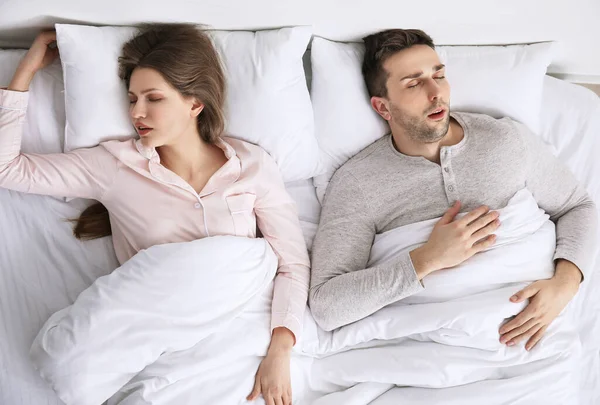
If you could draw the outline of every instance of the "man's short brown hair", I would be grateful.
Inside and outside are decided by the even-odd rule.
[[[435,46],[431,37],[421,30],[413,29],[390,29],[364,37],[365,51],[362,68],[363,75],[370,97],[387,97],[387,89],[386,84],[388,75],[383,66],[385,62],[389,57],[398,52],[416,45],[426,45],[435,50]]]

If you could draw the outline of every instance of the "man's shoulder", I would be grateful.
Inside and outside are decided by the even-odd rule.
[[[474,142],[487,145],[496,145],[500,147],[513,146],[521,143],[528,130],[523,124],[508,117],[496,118],[486,114],[459,112],[452,115],[469,134]]]
[[[365,148],[352,157],[336,170],[330,181],[325,197],[325,203],[332,204],[330,200],[337,201],[333,204],[342,204],[346,207],[349,207],[358,205],[362,206],[369,205],[369,200],[374,194],[372,189],[380,183],[373,180],[374,176],[380,175],[382,165],[390,161],[384,157],[386,150],[386,142],[389,142],[389,135],[386,135]]]
[[[390,135],[388,134],[379,139],[360,151],[341,166],[336,172],[335,176],[344,176],[351,174],[355,177],[360,177],[362,173],[366,173],[370,172],[373,166],[381,164],[381,154],[385,152],[386,146],[389,141]]]
[[[465,123],[470,126],[479,127],[487,127],[497,125],[504,125],[512,120],[508,117],[496,118],[490,115],[482,113],[466,112],[453,112],[452,116],[460,122],[461,121]]]
[[[472,130],[482,130],[487,131],[495,129],[515,130],[518,122],[509,117],[496,118],[488,114],[467,112],[453,112],[452,116],[459,121],[460,124],[467,127]]]

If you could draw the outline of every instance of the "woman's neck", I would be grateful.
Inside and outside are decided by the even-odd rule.
[[[161,160],[161,164],[182,178],[187,181],[193,179],[195,175],[214,165],[215,159],[219,157],[219,152],[222,156],[223,152],[217,146],[209,144],[202,140],[197,131],[190,131],[190,133],[186,134],[176,143],[162,146],[157,149]]]

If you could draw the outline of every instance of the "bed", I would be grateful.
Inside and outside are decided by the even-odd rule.
[[[51,314],[72,303],[78,295],[98,278],[111,272],[117,264],[110,238],[81,243],[72,236],[72,223],[68,220],[75,218],[89,202],[80,200],[65,201],[61,199],[24,194],[0,189],[0,303],[0,403],[10,405],[57,405],[62,403],[39,376],[30,363],[28,353],[34,338],[45,321]],[[584,88],[548,76],[544,77],[541,136],[584,183],[595,202],[600,200],[600,180],[594,176],[600,172],[600,161],[596,158],[600,152],[600,98]],[[600,256],[595,256],[595,272],[585,283],[570,308],[570,314],[578,326],[584,352],[583,361],[580,365],[582,380],[581,384],[582,404],[589,405],[600,403],[600,319],[596,318],[600,310],[600,298],[596,292],[600,284]],[[320,206],[312,179],[286,183],[287,189],[296,202],[306,242],[309,249],[317,229]],[[26,137],[40,139],[45,137],[29,136],[37,132],[60,131],[64,118],[60,109],[51,109],[52,114],[41,118],[48,125],[28,125]],[[59,74],[53,85],[39,91],[39,95],[44,94],[48,106],[60,99],[62,91]],[[42,146],[31,143],[24,146],[24,150],[33,151]],[[61,144],[44,146],[60,150]]]

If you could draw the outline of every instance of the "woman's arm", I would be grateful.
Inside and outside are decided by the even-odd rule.
[[[21,141],[29,95],[28,90],[32,79],[37,71],[56,59],[57,51],[47,46],[55,38],[55,34],[46,32],[39,35],[19,66],[8,89],[0,90],[0,187],[23,192],[59,196],[101,199],[104,191],[112,182],[117,172],[118,161],[102,147],[79,150],[64,154],[21,154]]]
[[[279,327],[287,328],[294,335],[294,344],[301,334],[304,313],[307,303],[310,278],[310,263],[307,249],[299,222],[295,203],[286,190],[278,168],[274,161],[267,153],[263,152],[261,176],[258,180],[260,187],[255,208],[258,226],[264,237],[271,245],[279,260],[279,265],[274,286],[271,329],[275,331]],[[277,335],[273,332],[273,338],[278,340]]]
[[[308,253],[301,229],[296,209],[295,203],[287,192],[276,163],[266,152],[262,151],[260,174],[257,179],[257,199],[255,210],[258,226],[264,237],[271,245],[279,260],[279,265],[275,279],[273,297],[271,326],[272,334],[267,356],[262,361],[255,377],[255,385],[247,399],[253,401],[262,393],[266,403],[273,403],[291,405],[292,401],[290,370],[291,351],[302,331],[303,317],[307,304],[310,275],[310,266]]]

